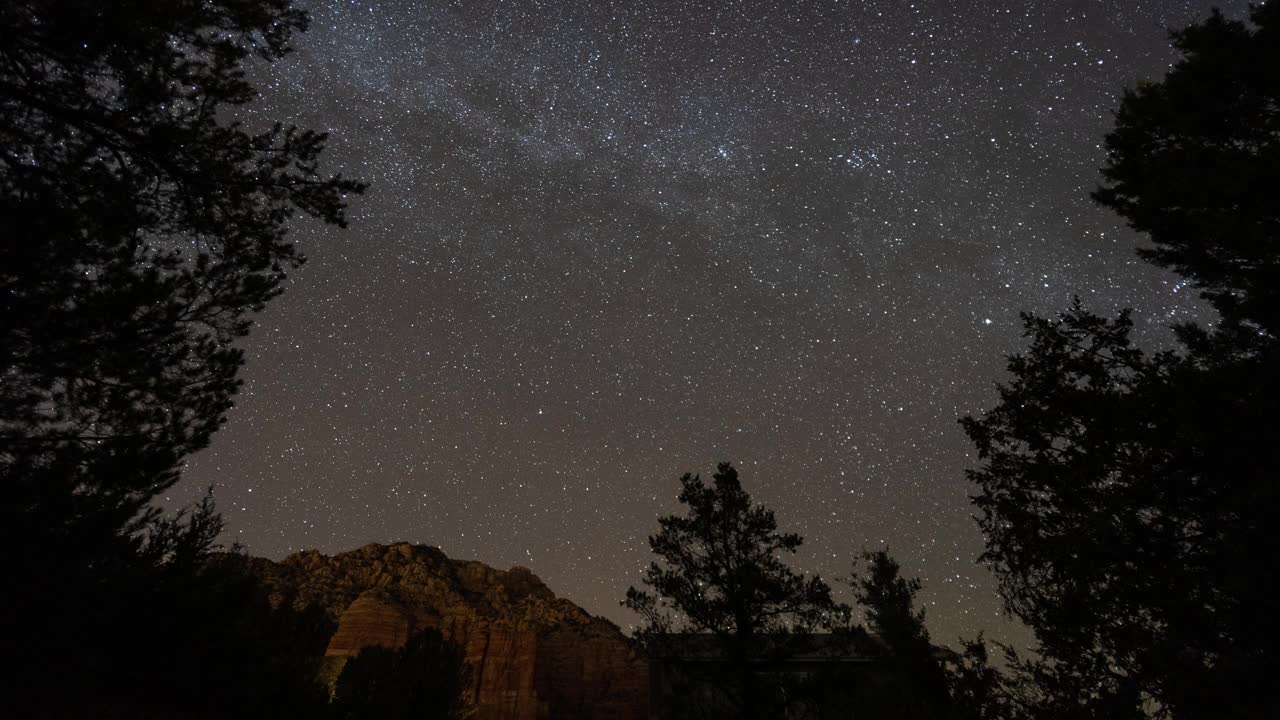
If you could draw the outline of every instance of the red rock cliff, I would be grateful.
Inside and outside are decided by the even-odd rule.
[[[436,548],[399,543],[387,546],[374,544],[330,557],[311,551],[295,554],[278,563],[256,558],[253,566],[272,591],[273,602],[320,606],[339,622],[326,653],[339,663],[368,645],[401,647],[416,628],[434,627],[463,648],[472,669],[477,720],[646,720],[648,687],[647,664],[614,624],[593,616],[567,600],[558,598],[529,570],[517,566],[503,573],[479,562],[451,560]]]

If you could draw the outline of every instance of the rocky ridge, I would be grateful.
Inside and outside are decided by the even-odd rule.
[[[388,545],[373,544],[329,557],[313,550],[295,554],[278,563],[256,557],[250,564],[271,592],[273,603],[320,607],[339,623],[326,651],[336,672],[349,656],[370,645],[401,647],[415,630],[432,626],[463,648],[472,673],[476,720],[640,720],[647,718],[647,664],[616,626],[557,596],[528,569],[517,566],[502,572],[479,562],[452,560],[436,547],[399,543]]]

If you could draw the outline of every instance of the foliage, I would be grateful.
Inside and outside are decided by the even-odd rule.
[[[285,0],[166,1],[24,0],[0,5],[0,213],[6,217],[5,240],[0,246],[0,473],[14,510],[60,514],[108,513],[102,522],[119,527],[176,480],[182,457],[204,446],[231,404],[243,356],[231,343],[249,331],[250,316],[278,293],[287,271],[302,260],[286,236],[287,222],[298,210],[328,223],[344,224],[344,196],[361,189],[358,183],[320,175],[316,165],[326,137],[313,131],[281,126],[254,133],[228,118],[257,95],[246,78],[247,63],[283,58],[293,34],[306,28],[306,16]]]
[[[1219,310],[1227,324],[1242,323],[1264,330],[1274,339],[1280,331],[1280,264],[1275,251],[1280,215],[1280,89],[1276,69],[1280,64],[1280,7],[1274,2],[1253,7],[1252,24],[1226,19],[1216,11],[1207,21],[1173,33],[1173,43],[1184,55],[1160,83],[1146,83],[1125,94],[1116,117],[1116,127],[1106,138],[1108,158],[1103,174],[1107,182],[1094,196],[1128,220],[1133,228],[1148,234],[1156,247],[1140,251],[1144,258],[1189,278]]]
[[[922,586],[918,578],[902,578],[900,564],[885,550],[864,551],[862,556],[867,565],[867,571],[859,576],[856,567],[851,582],[857,603],[863,608],[870,630],[892,649],[914,650],[930,647],[929,634],[924,624],[925,612],[923,608],[916,609],[915,598]]]
[[[652,550],[663,562],[651,562],[643,581],[656,595],[630,587],[623,605],[639,613],[646,622],[641,638],[655,633],[696,632],[738,638],[789,632],[806,632],[830,623],[839,610],[831,599],[829,587],[817,576],[806,578],[792,571],[782,560],[783,554],[794,554],[803,540],[795,533],[779,533],[773,511],[752,502],[731,464],[721,463],[710,487],[696,475],[687,474],[681,478],[680,502],[688,507],[688,515],[660,517],[660,532],[649,540]]]
[[[435,629],[427,629],[414,634],[403,648],[396,650],[375,646],[367,647],[345,664],[336,682],[333,703],[334,716],[343,720],[377,719],[382,720],[463,720],[472,714],[466,695],[470,682],[470,670],[459,647],[449,642]]]
[[[983,637],[979,635],[976,639],[961,641],[962,649],[960,653],[951,655],[946,661],[944,667],[947,677],[948,692],[950,700],[950,716],[956,720],[1021,720],[1026,717],[1020,698],[1018,676],[1012,676],[992,665],[989,648]],[[1017,655],[1006,649],[1007,659],[1017,663]]]
[[[958,653],[933,645],[925,621],[925,610],[917,606],[916,597],[923,586],[918,579],[902,577],[899,563],[885,550],[862,553],[867,568],[860,573],[856,565],[850,582],[856,601],[862,609],[869,629],[884,647],[885,653],[877,669],[877,680],[860,693],[859,709],[872,716],[887,716],[927,720],[1017,720],[1016,688],[1008,677],[990,662],[987,643],[980,637],[962,642],[962,652]]]
[[[901,577],[899,564],[884,549],[875,552],[863,551],[863,559],[867,564],[866,572],[858,574],[856,566],[851,582],[856,601],[863,609],[869,629],[888,650],[884,669],[888,676],[884,685],[870,701],[881,712],[904,718],[945,718],[950,709],[947,680],[942,661],[936,652],[924,623],[925,611],[916,607],[916,595],[922,586],[918,579]]]
[[[0,212],[6,219],[0,258],[0,546],[21,549],[5,572],[12,591],[0,594],[0,610],[13,624],[8,640],[26,654],[10,704],[39,703],[32,716],[254,716],[283,702],[303,708],[315,691],[306,667],[319,652],[313,634],[318,619],[271,608],[261,588],[236,563],[210,555],[221,523],[210,501],[175,519],[163,517],[150,503],[176,481],[186,455],[205,446],[231,406],[243,355],[234,345],[302,257],[287,239],[288,221],[298,213],[343,226],[346,196],[362,186],[318,171],[325,135],[285,125],[253,132],[232,119],[257,96],[247,74],[252,64],[281,59],[308,19],[287,0],[180,0],[166,1],[17,0],[0,4]]]
[[[10,637],[25,644],[24,661],[9,671],[7,705],[21,716],[64,718],[96,717],[109,718],[183,717],[200,718],[265,718],[326,712],[326,692],[316,680],[319,664],[333,625],[320,611],[273,607],[239,551],[221,552],[213,541],[223,526],[208,496],[202,503],[173,517],[153,517],[137,537],[135,547],[110,554],[111,566],[92,573],[46,572],[38,587],[16,588],[6,599],[7,610],[24,621],[11,623]]]
[[[980,489],[974,500],[988,545],[982,559],[996,571],[1008,609],[1035,630],[1039,658],[1015,660],[1022,707],[1037,718],[1209,717],[1260,718],[1269,712],[1264,680],[1273,665],[1278,630],[1268,593],[1278,580],[1271,515],[1276,503],[1280,461],[1269,447],[1280,433],[1280,340],[1277,336],[1280,241],[1275,200],[1280,181],[1277,147],[1277,5],[1254,7],[1255,30],[1217,15],[1173,36],[1185,56],[1162,82],[1127,93],[1108,143],[1109,161],[1098,199],[1150,234],[1157,248],[1142,255],[1187,277],[1223,315],[1217,328],[1178,327],[1179,350],[1150,354],[1134,346],[1129,312],[1111,320],[1086,311],[1078,302],[1055,319],[1023,316],[1030,349],[1010,359],[1011,382],[999,388],[1000,403],[982,417],[962,420],[983,464],[969,475]]]
[[[629,587],[623,605],[638,613],[644,621],[635,636],[655,654],[675,649],[690,633],[712,638],[712,653],[725,660],[723,676],[714,678],[714,696],[705,702],[741,717],[779,717],[779,693],[766,692],[751,667],[762,659],[779,660],[792,650],[788,640],[819,629],[836,627],[845,621],[848,609],[832,601],[830,588],[817,576],[807,578],[788,568],[782,556],[795,553],[803,541],[799,535],[779,532],[773,511],[752,502],[731,464],[721,462],[710,487],[697,475],[682,476],[680,499],[688,514],[661,517],[659,533],[648,540],[659,560],[649,565],[642,582],[653,592]],[[802,702],[799,688],[791,688],[792,701]],[[712,714],[705,706],[687,711]]]
[[[1031,349],[1009,361],[1014,380],[1000,389],[1000,403],[981,419],[964,419],[984,465],[969,476],[981,488],[974,500],[988,545],[983,558],[997,572],[1008,609],[1034,629],[1046,665],[1035,670],[1053,704],[1072,706],[1051,716],[1120,717],[1119,703],[1137,717],[1146,711],[1190,717],[1207,707],[1219,707],[1222,717],[1250,716],[1254,693],[1241,690],[1256,681],[1275,638],[1266,589],[1277,580],[1268,527],[1280,463],[1264,448],[1280,429],[1275,350],[1239,355],[1228,361],[1190,346],[1187,353],[1148,356],[1132,345],[1127,313],[1112,321],[1088,313],[1077,304],[1055,321],[1026,316]]]

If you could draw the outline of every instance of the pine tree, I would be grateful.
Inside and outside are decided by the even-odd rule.
[[[847,616],[847,609],[832,600],[830,588],[818,576],[806,577],[793,571],[782,559],[798,549],[803,541],[798,534],[779,532],[773,511],[752,502],[731,464],[721,463],[709,486],[696,475],[682,476],[679,501],[687,507],[687,514],[659,518],[660,532],[648,540],[659,561],[651,562],[642,581],[652,592],[629,588],[623,605],[639,614],[644,622],[635,635],[652,653],[709,652],[718,662],[712,677],[683,679],[698,685],[683,689],[685,698],[695,701],[682,711],[700,717],[781,718],[787,705],[804,703],[804,688],[770,688],[753,668],[762,660],[781,660],[794,650],[791,641],[819,629],[838,627]]]
[[[289,220],[298,213],[344,226],[346,197],[363,186],[318,169],[325,135],[290,125],[251,129],[233,119],[258,95],[248,80],[250,65],[283,59],[308,18],[288,0],[118,0],[16,0],[0,4],[0,214],[5,217],[0,257],[0,545],[18,549],[5,574],[10,586],[22,590],[4,593],[0,614],[15,619],[9,641],[26,652],[23,673],[8,701],[21,708],[24,698],[43,703],[40,715],[57,716],[57,703],[70,703],[67,715],[84,716],[73,703],[92,699],[91,686],[111,687],[110,698],[144,697],[176,661],[143,624],[159,619],[203,573],[183,558],[208,556],[215,513],[207,506],[178,532],[150,503],[176,481],[185,457],[206,445],[231,406],[244,356],[234,343],[249,331],[253,314],[279,293],[286,274],[303,260],[287,236]],[[183,646],[177,656],[194,661],[195,646]],[[94,714],[110,717],[113,708],[103,703]]]
[[[1271,447],[1280,432],[1280,273],[1280,224],[1275,200],[1280,183],[1280,114],[1276,67],[1280,67],[1280,6],[1272,3],[1253,8],[1253,27],[1215,15],[1173,36],[1184,57],[1162,81],[1126,94],[1107,144],[1109,160],[1097,198],[1149,234],[1155,245],[1142,255],[1187,277],[1222,315],[1217,327],[1178,326],[1178,349],[1150,354],[1134,345],[1130,313],[1107,319],[1076,305],[1056,318],[1023,316],[1030,349],[1010,360],[1011,381],[1000,387],[1000,403],[981,417],[962,420],[982,462],[970,475],[979,488],[974,500],[988,545],[983,560],[996,572],[1007,608],[1036,632],[1038,657],[1018,662],[1026,706],[1039,718],[1262,718],[1272,712],[1264,684],[1276,662],[1277,623],[1269,595],[1278,580],[1272,511],[1280,497],[1280,459]]]
[[[863,608],[868,628],[886,648],[887,654],[882,671],[887,678],[883,688],[872,701],[878,710],[902,718],[917,718],[921,720],[942,720],[950,716],[951,706],[943,660],[936,652],[925,624],[925,610],[917,607],[916,596],[922,586],[917,578],[902,578],[900,565],[884,550],[863,553],[863,559],[867,564],[865,571],[858,573],[856,568],[850,582],[858,605]]]

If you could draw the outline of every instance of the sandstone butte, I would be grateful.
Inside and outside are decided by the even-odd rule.
[[[530,570],[518,566],[502,572],[479,562],[453,560],[434,547],[401,543],[389,545],[374,544],[330,557],[313,550],[295,554],[278,563],[256,557],[251,564],[271,592],[272,603],[320,607],[338,623],[327,649],[327,672],[334,678],[346,659],[371,644],[397,648],[417,629],[431,627],[462,647],[472,670],[472,698],[478,720],[644,720],[648,715],[648,664],[616,626],[555,595]]]

